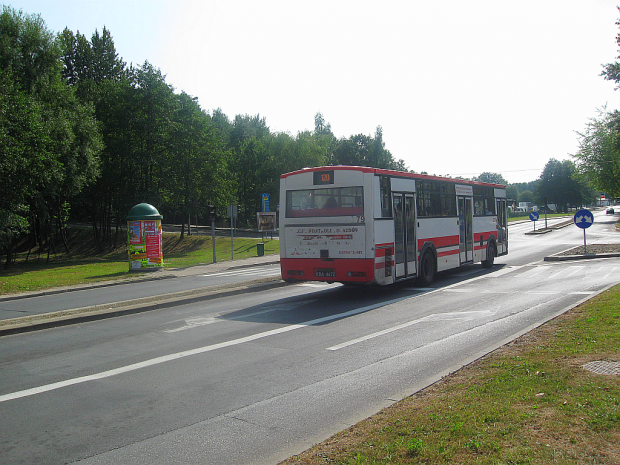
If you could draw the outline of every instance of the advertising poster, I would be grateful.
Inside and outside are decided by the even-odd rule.
[[[157,235],[146,235],[146,250],[147,250],[146,254],[147,258],[151,259],[156,258],[160,258],[162,254],[161,253],[161,236]]]
[[[130,244],[142,244],[142,238],[141,221],[129,221],[128,224],[129,240]]]
[[[157,226],[157,221],[155,220],[145,220],[144,222],[143,220],[144,226],[144,230],[145,234],[149,235],[152,234],[156,234],[158,233]]]
[[[276,212],[258,212],[257,215],[258,230],[263,232],[274,231],[276,230]]]

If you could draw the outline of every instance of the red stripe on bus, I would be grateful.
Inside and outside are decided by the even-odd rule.
[[[440,257],[455,255],[459,253],[459,249],[455,249],[453,250],[445,251],[441,252],[437,252],[437,256]]]
[[[459,245],[459,235],[453,235],[451,236],[447,236],[431,238],[419,239],[418,242],[418,250],[421,250],[425,242],[433,242],[435,248],[441,248],[457,246]]]

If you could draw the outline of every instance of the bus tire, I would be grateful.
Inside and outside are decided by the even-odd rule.
[[[423,254],[420,263],[420,271],[418,275],[418,282],[423,285],[430,285],[433,281],[435,277],[436,271],[436,264],[434,255],[431,250],[426,250]]]
[[[495,243],[490,243],[487,247],[487,258],[481,263],[484,268],[491,268],[494,264],[494,258],[497,256]]]

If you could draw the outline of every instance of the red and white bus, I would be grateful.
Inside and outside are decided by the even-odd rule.
[[[430,284],[438,272],[481,261],[484,267],[491,267],[496,256],[508,254],[506,188],[501,185],[373,168],[350,166],[326,166],[306,169],[283,174],[280,181],[280,246],[282,278],[287,281],[313,281],[390,284],[403,279],[416,278],[423,284]]]

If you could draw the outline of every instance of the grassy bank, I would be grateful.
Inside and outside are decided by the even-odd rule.
[[[340,433],[300,455],[287,460],[283,464],[595,464],[620,464],[620,376],[596,374],[583,368],[586,363],[596,361],[620,361],[620,285],[609,290],[411,397]]]
[[[28,291],[108,280],[119,280],[128,279],[135,274],[129,271],[129,264],[125,242],[120,240],[117,247],[110,247],[102,251],[97,250],[90,229],[76,229],[69,231],[69,253],[65,252],[62,244],[57,244],[56,254],[51,254],[48,261],[46,253],[38,254],[33,250],[28,257],[27,251],[19,252],[16,262],[7,270],[0,270],[0,295]],[[202,235],[185,236],[181,241],[179,234],[164,233],[163,238],[164,268],[179,268],[213,262],[213,247],[211,237]],[[234,258],[238,259],[257,256],[257,245],[261,239],[234,238]],[[216,237],[216,255],[218,262],[231,260],[231,238]],[[265,254],[279,254],[279,240],[265,239]]]

